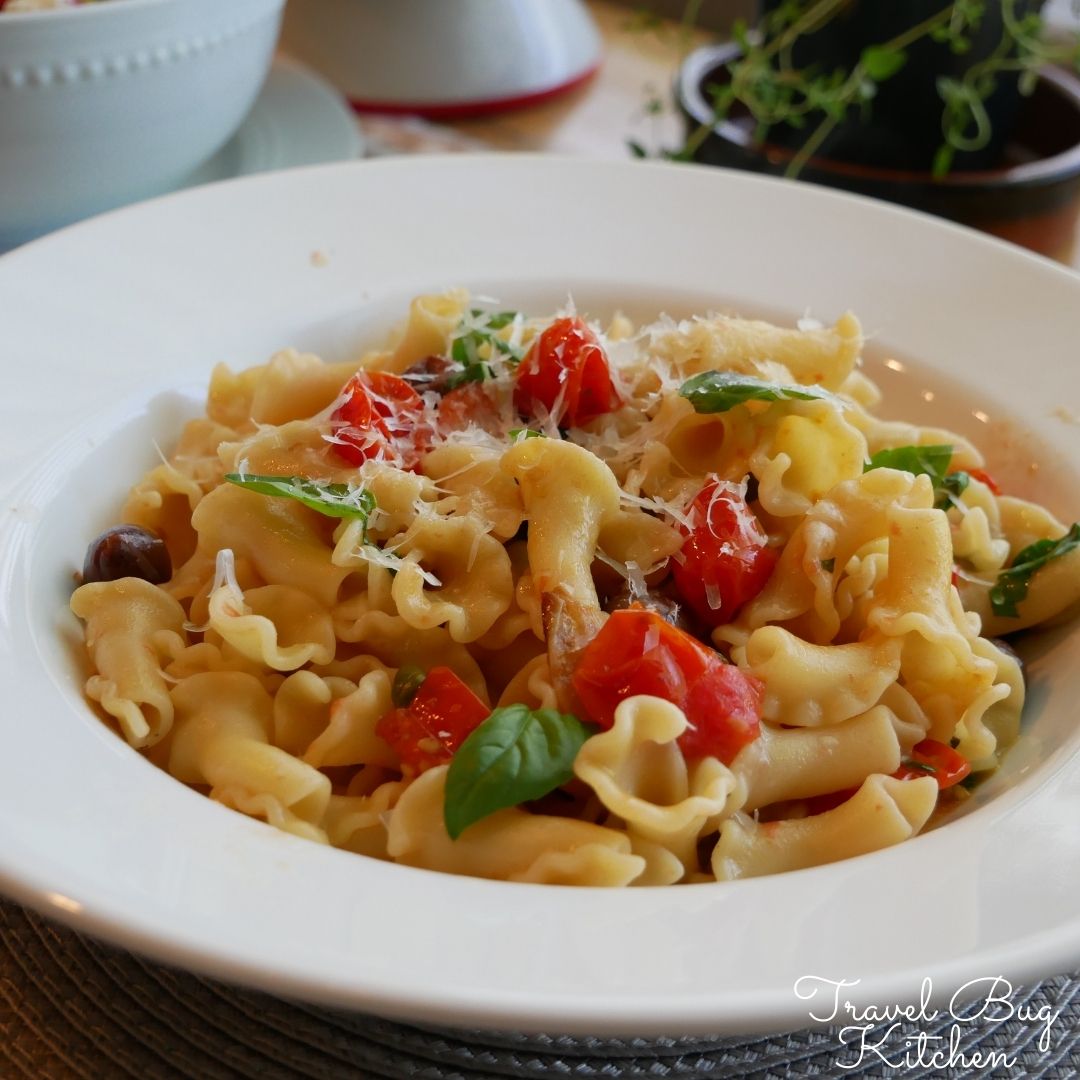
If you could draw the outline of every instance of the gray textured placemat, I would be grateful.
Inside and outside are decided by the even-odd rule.
[[[1060,1010],[1047,1048],[1038,1044],[1045,1025],[1011,1019],[996,1025],[964,1025],[960,1048],[967,1057],[992,1051],[1010,1058],[1007,1066],[889,1068],[874,1053],[853,1069],[854,1051],[840,1043],[836,1030],[762,1037],[695,1039],[608,1039],[435,1029],[289,1002],[158,965],[76,934],[22,908],[0,901],[0,1076],[47,1080],[178,1077],[205,1080],[372,1077],[461,1080],[495,1077],[668,1078],[692,1076],[712,1078],[863,1077],[1028,1077],[1055,1080],[1080,1075],[1080,976],[1056,978],[1012,995],[1012,1008]],[[866,1041],[873,1043],[885,1036],[890,1060],[902,1057],[916,1029],[909,1026],[889,1033],[881,1026]],[[951,1017],[925,1026],[927,1035],[948,1037]]]

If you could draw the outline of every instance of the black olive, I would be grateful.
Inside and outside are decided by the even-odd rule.
[[[171,558],[162,539],[154,533],[137,526],[125,524],[108,529],[92,541],[87,550],[83,568],[83,583],[117,580],[126,577],[140,578],[153,584],[163,584],[172,577]]]

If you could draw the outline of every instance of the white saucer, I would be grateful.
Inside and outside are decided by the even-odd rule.
[[[292,59],[278,55],[274,62],[266,82],[249,115],[229,142],[173,189],[179,190],[219,180],[290,167],[350,160],[363,156],[363,142],[353,113],[338,93],[325,81]]]

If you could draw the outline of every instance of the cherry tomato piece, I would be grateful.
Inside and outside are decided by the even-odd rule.
[[[979,481],[986,485],[994,495],[1001,495],[1002,491],[999,485],[991,474],[981,469],[968,469],[967,472],[970,477]]]
[[[755,678],[746,675],[735,666],[721,661],[711,663],[704,676],[691,684],[684,708],[691,726],[680,736],[678,742],[686,758],[690,760],[708,756],[716,757],[725,764],[730,764],[742,748],[755,740],[759,734],[763,684]]]
[[[490,714],[490,710],[472,690],[448,667],[436,667],[431,669],[407,707],[393,709],[376,723],[376,734],[394,748],[404,764],[417,773],[449,761],[466,737]]]
[[[358,466],[371,459],[387,459],[400,461],[405,467],[413,467],[429,442],[429,436],[422,422],[424,404],[420,396],[404,379],[390,373],[360,371],[350,379],[343,389],[344,401],[330,416],[336,426],[333,447],[336,453],[351,464]],[[411,442],[401,445],[411,435]]]
[[[768,547],[766,534],[735,485],[717,481],[707,485],[696,497],[690,508],[691,529],[679,555],[672,562],[672,573],[677,589],[686,603],[707,626],[713,627],[731,622],[740,608],[763,589],[777,562],[777,554]]]
[[[553,323],[539,335],[517,369],[514,398],[515,406],[524,417],[535,417],[538,407],[547,413],[558,412],[557,422],[562,426],[577,427],[620,407],[621,401],[613,383],[608,360],[596,336],[581,319],[564,317]]]
[[[669,700],[683,710],[690,726],[677,740],[688,759],[714,755],[726,764],[759,734],[761,683],[725,662],[714,652],[652,611],[634,607],[615,611],[582,653],[571,682],[591,720],[606,730],[613,725],[616,706],[627,697],[645,694]]]
[[[475,425],[492,434],[502,434],[502,423],[497,405],[481,383],[470,382],[444,394],[438,406],[438,426],[443,432],[459,431]]]
[[[925,739],[916,744],[912,749],[909,760],[905,761],[893,775],[896,779],[913,779],[925,776],[933,776],[942,790],[952,787],[967,777],[971,771],[971,766],[968,760],[948,745],[932,739]]]

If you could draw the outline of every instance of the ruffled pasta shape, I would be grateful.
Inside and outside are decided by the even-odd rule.
[[[446,354],[450,337],[465,313],[469,295],[464,290],[456,289],[444,293],[419,296],[411,300],[408,316],[399,341],[392,351],[378,358],[371,366],[390,372],[399,373],[429,356]]]
[[[985,510],[980,506],[970,507],[961,502],[958,520],[952,523],[952,545],[954,557],[970,564],[976,574],[994,575],[1005,565],[1009,555],[1009,544],[1007,540],[995,536],[991,522]]]
[[[850,415],[851,422],[862,430],[867,440],[868,452],[871,456],[883,450],[906,446],[950,445],[953,449],[950,467],[961,469],[983,468],[984,458],[969,440],[947,429],[924,427],[901,421],[885,420],[862,411],[855,411]]]
[[[312,827],[320,828],[331,793],[330,780],[309,765],[269,743],[273,722],[273,700],[256,678],[246,674],[225,672],[195,675],[175,686],[172,697],[176,712],[176,723],[169,750],[168,771],[186,784],[208,784],[219,799],[236,808],[273,821],[280,828],[310,836]]]
[[[641,874],[630,883],[634,886],[661,886],[677,884],[692,879],[682,861],[670,850],[661,843],[655,842],[637,834],[632,828],[628,833],[631,843],[632,852],[645,860],[645,867]]]
[[[670,498],[683,478],[714,474],[724,476],[741,476],[750,470],[750,457],[760,433],[747,410],[735,410],[719,415],[697,414],[686,399],[678,398],[679,404],[665,402],[660,411],[670,417],[681,416],[662,441],[655,441],[643,457],[639,466],[640,487],[652,495]],[[661,435],[658,431],[651,433],[656,440]]]
[[[294,671],[309,662],[328,663],[334,656],[337,642],[330,613],[305,591],[284,585],[273,585],[242,591],[233,583],[226,581],[212,591],[209,600],[209,627],[239,653],[254,662],[278,671]]]
[[[219,364],[212,373],[207,405],[208,416],[216,422],[236,430],[252,430],[256,423],[276,425],[316,414],[331,404],[357,367],[356,363],[326,364],[317,358],[287,349],[275,354],[268,363],[235,373],[224,364]]]
[[[518,809],[503,809],[471,825],[457,840],[451,840],[444,827],[443,812],[446,766],[436,766],[415,779],[399,799],[390,816],[387,851],[392,858],[408,865],[490,879],[598,886],[626,886],[643,873],[646,860],[633,853],[627,833],[582,821],[528,813]]]
[[[282,674],[267,670],[263,665],[256,663],[239,653],[226,643],[203,641],[187,646],[180,637],[170,637],[167,642],[162,641],[163,651],[168,658],[163,669],[167,680],[171,685],[197,674],[227,671],[240,672],[255,676],[270,693],[274,693],[285,679]]]
[[[242,559],[254,567],[264,583],[286,585],[304,590],[326,609],[332,607],[344,580],[351,571],[334,565],[331,560],[332,549],[325,538],[325,518],[289,499],[266,497],[226,484],[215,489],[202,500],[193,515],[192,522],[198,535],[198,548],[187,564],[179,570],[169,588],[173,595],[194,595],[200,585],[212,576],[217,553],[224,549],[234,550],[239,568]]]
[[[839,483],[860,477],[867,454],[865,438],[847,421],[844,410],[831,400],[789,403],[774,406],[764,414],[762,436],[749,460],[750,471],[759,479],[759,501],[768,513],[778,517],[802,515]]]
[[[1019,659],[1011,650],[999,647],[999,643],[980,637],[973,645],[976,654],[992,661],[997,665],[997,673],[994,679],[994,687],[1007,686],[1009,693],[991,702],[980,717],[982,726],[990,732],[994,739],[995,766],[1004,750],[1011,746],[1019,738],[1021,718],[1026,699],[1026,687],[1023,670]],[[967,716],[960,723],[961,751],[968,726]],[[973,755],[971,759],[979,766],[979,758]]]
[[[372,671],[362,677],[352,692],[329,702],[328,725],[311,743],[303,754],[303,760],[316,768],[343,765],[377,765],[392,768],[400,766],[398,756],[375,732],[377,721],[393,708],[390,674],[384,669]]]
[[[418,474],[401,470],[381,461],[369,461],[364,463],[357,475],[358,482],[375,497],[378,509],[368,522],[368,533],[372,540],[387,540],[408,529],[420,515],[428,513],[440,497],[438,488],[431,480]]]
[[[552,677],[563,709],[576,712],[577,700],[570,681],[578,652],[595,636],[604,620],[590,569],[602,527],[619,515],[619,489],[613,473],[605,464],[581,447],[560,440],[539,438],[523,440],[505,453],[501,467],[520,484],[529,525],[528,550],[532,586],[539,595]]]
[[[860,786],[870,773],[892,774],[901,764],[901,749],[896,730],[896,718],[886,706],[878,705],[862,715],[828,727],[800,730],[789,730],[762,725],[759,737],[741,751],[730,768],[745,785],[746,797],[742,809],[749,811],[772,804],[834,793]]]
[[[331,701],[350,695],[356,688],[356,684],[349,679],[333,676],[323,677],[310,670],[302,670],[293,673],[283,680],[273,697],[273,744],[298,758],[326,728],[329,722]]]
[[[391,668],[413,665],[428,669],[437,666],[448,666],[486,702],[488,695],[485,680],[476,661],[464,645],[454,641],[444,626],[420,631],[398,616],[379,611],[367,611],[359,603],[342,605],[334,611],[335,630],[340,641],[361,645],[365,653],[375,657]]]
[[[519,703],[525,704],[532,709],[543,709],[556,708],[558,704],[555,689],[552,682],[547,654],[543,654],[532,659],[510,680],[498,701],[498,707]]]
[[[683,711],[663,699],[643,696],[626,699],[617,707],[612,728],[587,740],[575,760],[574,774],[595,791],[601,802],[636,834],[671,851],[687,870],[696,866],[696,840],[708,821],[732,812],[743,798],[734,774],[714,757],[687,763],[675,741],[688,725]]]
[[[151,470],[132,489],[121,511],[121,520],[155,532],[165,541],[173,566],[178,566],[191,556],[196,544],[196,535],[191,523],[191,514],[204,494],[222,481],[224,470],[217,454],[217,448],[224,441],[236,437],[235,432],[206,418],[196,418],[186,424],[172,458]]]
[[[669,362],[684,376],[707,370],[734,371],[766,378],[774,371],[770,365],[780,364],[801,384],[818,384],[830,390],[839,387],[858,363],[863,341],[861,327],[854,315],[846,313],[830,328],[786,329],[761,321],[719,316],[689,320],[675,325],[667,332],[653,333],[649,352]]]
[[[392,586],[392,595],[400,615],[410,626],[423,630],[445,625],[454,641],[469,642],[479,639],[514,602],[514,583],[510,559],[503,545],[485,532],[483,524],[474,517],[446,518],[427,516],[416,520],[395,547],[402,558]],[[438,584],[433,586],[425,579],[424,569],[437,578]]]
[[[682,548],[686,536],[674,527],[638,509],[620,511],[603,523],[598,536],[598,549],[617,562],[628,565],[632,564],[644,572],[661,565]]]
[[[997,615],[991,608],[989,593],[994,581],[993,576],[983,583],[961,581],[961,594],[965,609],[979,614],[983,635],[1000,636],[1069,616],[1080,607],[1080,547],[1049,561],[1030,580],[1027,596],[1020,603],[1018,616]],[[1009,546],[1009,561],[1031,544],[1043,539],[1058,540],[1067,531],[1060,521],[1041,506],[1014,497],[1002,496],[997,499],[1001,530]]]
[[[115,581],[86,584],[77,589],[71,598],[71,611],[86,623],[85,642],[95,672],[86,683],[86,694],[117,720],[125,739],[134,747],[148,747],[166,737],[173,725],[174,711],[161,666],[170,646],[180,642],[185,618],[183,607],[167,593],[142,579],[125,578]]]
[[[838,568],[846,567],[850,559],[872,542],[889,537],[888,512],[895,506],[932,507],[933,493],[928,478],[881,467],[837,485],[807,513],[794,531],[764,589],[741,610],[735,622],[714,631],[714,640],[743,646],[752,631],[767,624],[780,624],[806,640],[821,645],[832,641],[839,631],[841,621],[834,597]],[[936,517],[945,524],[944,514]]]
[[[937,803],[938,785],[932,777],[898,781],[888,776],[871,775],[853,796],[831,811],[804,818],[760,823],[741,813],[725,822],[710,860],[716,880],[724,881],[790,871],[824,864],[886,848],[911,838],[922,829]]]
[[[926,738],[930,727],[930,719],[910,692],[899,683],[893,683],[883,692],[879,705],[888,709],[902,752],[907,755],[916,744]]]
[[[331,796],[325,819],[326,831],[330,844],[359,854],[381,859],[388,859],[386,819],[408,786],[408,781],[386,781],[368,795],[347,796]]]
[[[503,455],[502,468],[519,483],[529,523],[528,552],[533,581],[541,594],[559,591],[572,600],[594,609],[599,606],[590,570],[601,529],[619,515],[619,487],[610,469],[587,451],[566,441],[541,438],[522,440]]]
[[[868,619],[871,626],[887,637],[903,637],[901,673],[904,684],[931,719],[930,737],[948,743],[969,707],[993,687],[998,665],[977,655],[972,646],[978,631],[962,608],[958,594],[951,588],[952,554],[947,520],[941,511],[896,507],[888,511],[889,569]]]
[[[356,362],[328,364],[316,356],[288,348],[275,354],[261,371],[253,387],[249,415],[252,421],[260,425],[281,425],[313,416],[328,408],[357,369]]]
[[[958,752],[970,762],[974,771],[993,769],[998,765],[1001,752],[1013,743],[1018,736],[1026,692],[1022,671],[1018,659],[985,638],[976,638],[971,642],[974,654],[994,664],[996,668],[992,684],[970,702],[957,724],[954,736]]]
[[[325,436],[329,428],[306,420],[293,420],[278,426],[263,426],[237,440],[222,442],[218,451],[222,471],[247,475],[304,476],[318,477],[328,482],[349,482],[355,476],[355,469],[329,452]]]
[[[844,645],[816,645],[802,640],[781,627],[769,626],[754,630],[745,649],[746,669],[764,682],[763,716],[770,721],[801,727],[836,724],[864,712],[877,702],[888,686],[897,679],[900,669],[901,641],[877,635],[860,642]]]
[[[424,472],[445,496],[438,502],[440,512],[472,516],[484,522],[493,536],[504,541],[514,537],[524,520],[524,509],[518,485],[500,467],[501,453],[490,448],[459,443],[448,443],[429,451],[421,464]]]

